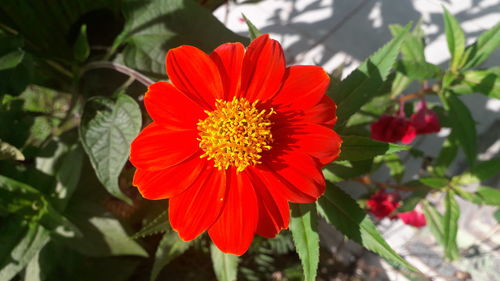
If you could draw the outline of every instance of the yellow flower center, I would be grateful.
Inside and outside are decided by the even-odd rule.
[[[235,98],[231,101],[216,100],[216,109],[213,111],[205,111],[208,117],[198,122],[197,127],[199,131],[199,146],[205,152],[200,158],[214,159],[214,166],[220,170],[227,169],[231,166],[236,167],[238,172],[243,171],[248,165],[255,165],[260,163],[261,153],[266,150],[270,150],[273,139],[271,132],[271,124],[269,117],[275,113],[272,108],[269,110],[260,110],[256,108],[257,101],[251,103],[244,98]]]

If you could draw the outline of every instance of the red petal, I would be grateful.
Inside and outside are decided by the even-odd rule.
[[[241,81],[241,75],[243,59],[245,51],[244,46],[240,43],[227,43],[219,46],[212,52],[210,56],[217,66],[222,79],[223,84],[224,88],[224,96],[226,100],[230,100],[236,95],[239,90]]]
[[[322,125],[332,129],[335,124],[337,119],[336,114],[336,105],[330,97],[324,96],[320,102],[314,106],[305,110],[304,111],[304,115],[301,121],[314,123]]]
[[[170,199],[169,206],[169,217],[172,228],[179,233],[179,236],[185,241],[193,240],[200,234],[206,230],[212,225],[219,215],[223,206],[226,189],[226,176],[224,171],[220,171],[215,168],[211,167],[201,174],[194,184],[182,193]]]
[[[289,223],[290,212],[288,203],[284,196],[275,189],[274,186],[266,186],[256,174],[252,170],[248,170],[257,195],[259,207],[259,219],[256,232],[260,235],[267,238],[273,238],[283,229],[287,228]]]
[[[246,173],[238,173],[232,168],[228,175],[228,190],[226,202],[220,216],[214,224],[210,227],[208,232],[215,245],[223,252],[237,255],[241,255],[247,251],[254,237],[258,219],[257,198],[251,181]]]
[[[264,34],[251,42],[244,57],[243,63],[241,87],[241,96],[245,97],[250,101],[258,100],[265,101],[274,96],[281,86],[285,71],[285,59],[281,46],[277,41],[270,39],[268,34]]]
[[[320,66],[291,66],[286,69],[284,82],[282,87],[273,100],[272,104],[288,107],[295,110],[300,109],[307,109],[314,106],[320,102],[324,97],[329,84],[330,79],[327,73]]]
[[[195,181],[206,167],[207,160],[200,159],[198,155],[194,155],[189,159],[179,164],[166,169],[155,171],[151,171],[143,169],[137,169],[133,179],[133,185],[138,187],[139,191],[144,198],[154,200],[169,198],[181,193]]]
[[[297,203],[312,203],[324,193],[326,183],[323,176],[320,163],[316,160],[303,152],[299,151],[288,152],[280,151],[276,146],[271,151],[274,155],[269,154],[262,158],[263,164],[255,167],[255,171],[264,184],[277,189],[289,201]]]
[[[199,150],[198,142],[196,139],[199,133],[195,130],[168,130],[154,122],[143,129],[131,145],[130,156],[130,160],[135,167],[143,169],[154,170],[158,170],[167,168],[177,164],[187,159]]]
[[[148,91],[145,96],[144,101],[147,110],[152,119],[159,124],[169,128],[174,127],[188,129],[196,129],[196,124],[200,119],[204,119],[206,115],[201,107],[196,103],[181,92],[171,84],[166,82],[158,82],[149,86]]]
[[[217,67],[207,54],[197,48],[187,45],[183,45],[169,51],[166,59],[167,73],[173,84],[180,90],[190,98],[199,104],[204,108],[213,109],[216,98],[223,98],[223,88],[221,78]]]
[[[422,227],[426,225],[426,218],[424,214],[415,210],[411,211],[397,214],[398,217],[406,224],[411,225],[415,227]]]
[[[339,135],[332,129],[319,125],[310,123],[300,124],[301,123],[288,127],[282,126],[272,133],[278,138],[282,138],[283,135],[286,139],[282,140],[277,139],[276,141],[283,142],[285,146],[292,150],[296,149],[302,151],[319,160],[322,165],[325,165],[331,162],[337,158],[340,152],[340,148],[342,141]]]

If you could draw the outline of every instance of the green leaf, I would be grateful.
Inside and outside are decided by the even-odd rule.
[[[108,15],[116,11],[121,1],[113,0],[72,1],[60,0],[51,0],[51,2],[42,1],[38,2],[13,0],[2,0],[2,4],[0,8],[0,14],[2,14],[2,22],[14,29],[18,32],[32,44],[26,44],[26,48],[30,47],[40,55],[52,58],[61,58],[68,61],[73,59],[73,50],[72,41],[67,39],[72,35],[71,33],[75,23],[83,19],[83,15],[90,16],[92,11],[100,10],[101,12],[105,10],[110,11]],[[112,17],[105,17],[112,24]],[[92,17],[86,17],[89,21]]]
[[[362,245],[366,248],[378,254],[389,261],[413,271],[419,271],[401,257],[390,247],[377,230],[375,226],[368,216],[352,198],[335,185],[328,184],[324,195],[318,201],[319,212],[328,222],[336,227],[342,233],[352,240]]]
[[[443,223],[445,256],[450,260],[456,260],[459,256],[459,252],[457,244],[458,221],[460,214],[460,210],[458,205],[454,197],[454,192],[450,191],[446,193],[445,202],[445,213],[443,219]]]
[[[495,219],[497,222],[498,223],[500,223],[500,209],[497,209],[494,213],[493,215]]]
[[[425,190],[421,190],[413,192],[411,194],[402,201],[401,207],[398,208],[397,212],[399,213],[408,212],[414,210],[417,205],[424,200],[427,195],[428,195],[429,191]]]
[[[156,250],[154,263],[151,274],[150,281],[154,281],[157,277],[161,270],[169,263],[176,258],[181,255],[189,248],[191,244],[187,242],[181,240],[176,232],[171,231],[164,234]]]
[[[80,127],[79,128],[80,139],[99,180],[110,193],[116,197],[130,204],[132,201],[121,192],[118,181],[118,177],[129,156],[129,148],[132,141],[140,131],[142,120],[141,112],[137,103],[129,96],[122,94],[118,94],[115,100],[102,97],[96,97],[89,99],[85,105]]]
[[[163,232],[170,230],[170,227],[168,217],[168,213],[169,212],[165,211],[161,213],[156,217],[142,227],[141,230],[132,236],[133,239],[136,239],[140,237],[144,237],[157,234]]]
[[[372,139],[367,137],[353,136],[342,136],[343,141],[341,149],[341,153],[338,160],[342,160],[357,161],[371,159],[378,155],[391,154],[399,151],[406,150],[410,148],[409,146],[393,144],[394,143],[389,143],[372,140]]]
[[[461,94],[481,93],[489,97],[493,98],[500,99],[500,68],[493,68],[490,70],[474,70],[465,72],[463,78],[460,83],[452,87],[452,91]]]
[[[455,181],[460,184],[465,185],[480,182],[496,175],[497,175],[500,170],[500,158],[494,158],[489,160],[481,162],[477,164],[470,170],[466,172],[461,175],[454,177]]]
[[[424,80],[427,79],[438,78],[441,74],[442,71],[441,68],[433,64],[425,62],[426,61],[421,62],[417,62],[405,60],[400,60],[402,61],[398,61],[397,70],[402,73],[406,76],[412,79]]]
[[[338,119],[336,127],[338,129],[342,128],[351,116],[359,110],[364,104],[368,103],[382,85],[396,60],[401,44],[403,43],[410,26],[408,25],[398,36],[385,45],[371,56],[347,77],[341,83],[338,87],[333,88],[331,96],[338,106],[337,113]]]
[[[249,35],[251,41],[255,40],[255,39],[261,35],[262,35],[262,32],[257,28],[256,27],[243,13],[242,16],[244,19],[248,27]]]
[[[424,200],[423,203],[423,209],[426,220],[430,230],[434,237],[436,238],[437,242],[444,246],[445,244],[445,236],[443,222],[444,222],[443,217],[428,201]]]
[[[117,37],[113,45],[113,49],[117,49],[122,43],[127,43],[123,52],[123,59],[126,65],[147,74],[164,79],[165,71],[165,55],[168,50],[184,44],[196,46],[206,52],[210,52],[221,44],[228,42],[237,42],[248,43],[247,39],[236,34],[228,29],[212,15],[210,11],[191,0],[126,0],[123,6],[123,11],[126,21],[123,32]]]
[[[458,150],[458,146],[456,142],[453,134],[450,134],[446,140],[445,140],[437,157],[436,156],[435,164],[432,168],[434,173],[439,176],[446,176],[446,171],[456,157]]]
[[[368,160],[356,161],[349,162],[347,161],[336,161],[327,165],[323,170],[324,175],[326,179],[332,182],[337,182],[342,181],[360,176],[368,173],[372,170],[373,164],[373,159]]]
[[[0,141],[0,160],[6,160],[4,159],[11,160],[23,161],[26,159],[25,158],[21,151],[19,150],[14,146],[8,143],[1,140]]]
[[[397,183],[400,183],[404,175],[405,170],[405,166],[398,155],[396,154],[389,154],[383,156],[383,160],[389,169],[390,173],[391,176],[395,179]]]
[[[451,64],[451,70],[457,70],[462,66],[460,65],[465,48],[465,37],[464,33],[457,20],[452,14],[451,15],[445,7],[443,16],[446,36],[447,41],[449,50],[452,57]]]
[[[221,252],[214,244],[211,244],[210,250],[213,268],[218,281],[235,281],[237,276],[238,256]]]
[[[74,45],[73,48],[74,57],[75,57],[77,61],[82,62],[86,60],[90,54],[90,48],[88,43],[87,32],[87,25],[83,24],[80,29],[80,32]]]
[[[500,190],[484,186],[480,186],[475,193],[480,199],[481,197],[481,203],[484,204],[491,205],[500,206]]]
[[[98,257],[102,257],[122,255],[132,255],[136,256],[147,257],[148,253],[135,241],[131,239],[119,221],[111,216],[96,216],[84,213],[74,214],[70,217],[82,232],[82,237],[77,237],[60,238],[58,239],[70,247],[88,256]]]
[[[79,145],[74,143],[73,135],[67,140],[61,136],[48,146],[55,150],[53,152],[49,157],[36,157],[36,168],[46,174],[54,176],[56,178],[57,182],[53,190],[50,195],[54,208],[61,212],[65,209],[75,190],[80,178],[80,173],[81,171],[84,153],[82,149]]]
[[[423,177],[418,179],[421,183],[427,186],[432,188],[439,189],[446,187],[448,185],[449,181],[447,178],[435,177]]]
[[[425,62],[424,45],[423,35],[419,32],[419,26],[417,25],[412,33],[407,33],[405,40],[401,47],[401,52],[405,60],[416,62]],[[389,26],[390,31],[393,37],[396,37],[406,31],[403,26],[395,24]]]
[[[44,246],[49,242],[50,238],[49,231],[35,223],[33,223],[28,226],[28,230],[24,235],[15,245],[9,255],[8,255],[0,260],[0,280],[10,280],[19,273]]]
[[[475,123],[469,110],[466,105],[451,92],[446,92],[446,102],[449,108],[449,112],[450,120],[452,123],[452,131],[457,139],[462,148],[469,163],[469,165],[473,166],[476,160],[477,151],[476,138],[476,130]]]
[[[497,23],[495,26],[487,30],[480,35],[474,44],[471,45],[466,48],[464,57],[466,61],[463,68],[469,68],[474,67],[479,65],[488,58],[491,54],[500,44],[500,23]]]
[[[319,260],[319,238],[317,226],[317,214],[316,207],[314,203],[308,204],[290,204],[291,210],[290,228],[296,249],[301,261],[304,274],[304,281],[314,281],[316,278]]]
[[[19,49],[18,50],[14,50],[6,54],[0,55],[0,70],[3,70],[13,68],[17,66],[23,59],[25,54],[23,50]]]

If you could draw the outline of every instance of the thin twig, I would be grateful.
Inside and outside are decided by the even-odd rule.
[[[112,62],[106,61],[95,61],[97,62],[92,62],[88,64],[82,69],[82,73],[84,73],[91,70],[98,69],[106,68],[108,69],[112,69],[127,75],[134,78],[136,80],[142,84],[147,87],[155,82],[146,76],[126,66]]]

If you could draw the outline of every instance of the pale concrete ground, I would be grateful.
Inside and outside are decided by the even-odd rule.
[[[423,28],[427,36],[426,56],[428,61],[443,66],[447,64],[450,57],[446,44],[442,19],[442,5],[446,6],[458,19],[466,33],[468,42],[472,42],[481,32],[493,26],[500,21],[500,0],[330,0],[264,0],[256,3],[238,4],[246,1],[232,1],[215,11],[215,15],[232,30],[240,34],[247,35],[247,28],[241,17],[242,12],[263,32],[270,33],[272,38],[279,40],[284,47],[287,59],[290,64],[315,64],[323,66],[327,71],[331,71],[343,62],[347,64],[346,75],[361,62],[391,38],[387,25],[396,23],[404,25],[410,21],[423,20]],[[406,258],[434,280],[465,280],[461,272],[470,272],[473,280],[486,281],[500,280],[500,255],[499,251],[500,239],[500,228],[492,217],[495,208],[477,206],[460,200],[462,212],[460,220],[459,245],[462,251],[462,260],[450,263],[443,260],[442,251],[426,229],[418,230],[393,221],[383,221],[379,227],[391,245]],[[473,117],[478,125],[480,159],[485,160],[500,156],[500,101],[488,99],[482,95],[477,94],[461,97],[472,110]],[[443,129],[439,134],[419,138],[416,143],[419,148],[432,155],[437,153],[443,139],[449,132]],[[409,179],[418,171],[421,161],[408,161],[405,179]],[[498,49],[482,67],[500,65],[500,53]],[[383,263],[389,280],[405,280],[405,278]],[[466,168],[463,153],[451,170],[457,174]],[[500,188],[500,175],[487,183],[491,186]],[[386,177],[383,171],[375,176],[380,180],[385,181]],[[441,197],[431,198],[440,205]],[[350,184],[349,188],[356,188]]]

